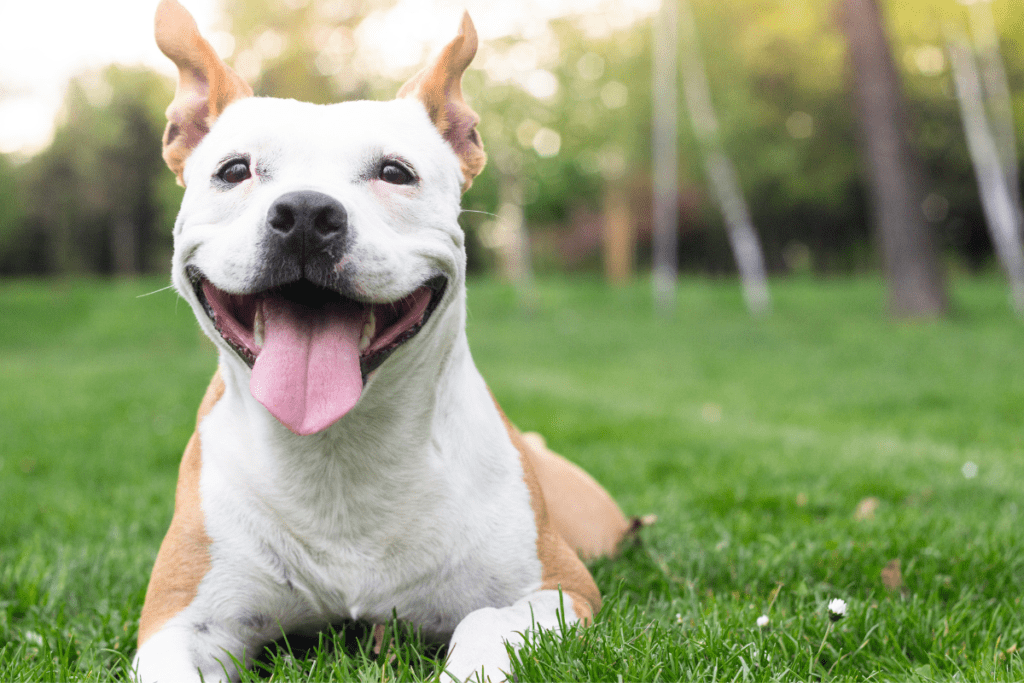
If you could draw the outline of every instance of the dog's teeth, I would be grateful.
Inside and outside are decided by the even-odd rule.
[[[360,353],[366,350],[369,346],[375,333],[375,327],[376,327],[374,310],[371,306],[369,315],[363,329],[359,345],[359,349]]]
[[[261,350],[264,345],[265,339],[265,323],[263,313],[262,306],[257,306],[254,321],[254,339],[257,350]]]

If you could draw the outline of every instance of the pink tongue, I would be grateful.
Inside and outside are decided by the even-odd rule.
[[[307,435],[323,430],[347,413],[359,399],[363,385],[360,367],[358,346],[364,322],[362,306],[332,303],[321,309],[314,310],[277,297],[262,301],[265,327],[265,344],[257,356],[251,376],[250,391],[277,419],[296,434]]]

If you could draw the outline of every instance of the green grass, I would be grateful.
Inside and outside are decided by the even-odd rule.
[[[1024,490],[1024,324],[1009,315],[1004,288],[996,279],[955,282],[956,314],[946,321],[900,324],[885,318],[880,283],[861,279],[773,282],[775,313],[762,321],[747,317],[734,282],[683,282],[674,320],[655,319],[646,283],[612,291],[596,281],[541,281],[536,312],[523,316],[509,288],[488,282],[471,283],[469,331],[476,360],[509,416],[596,475],[630,514],[656,513],[660,519],[637,546],[591,567],[607,601],[594,626],[559,639],[539,634],[516,656],[518,680],[1023,680]],[[137,298],[162,282],[71,281],[60,283],[0,283],[0,680],[123,679],[152,561],[170,518],[178,461],[215,360],[210,345],[200,339],[189,309],[168,292]],[[437,672],[439,654],[398,623],[394,662],[371,657],[367,631],[354,627],[270,649],[262,667],[278,680],[424,680]],[[835,596],[849,602],[849,616],[830,627],[824,605]],[[882,568],[899,559],[904,585],[890,592],[881,581]],[[859,520],[854,511],[865,498],[877,499],[873,517]],[[768,629],[755,626],[761,613],[771,617]]]

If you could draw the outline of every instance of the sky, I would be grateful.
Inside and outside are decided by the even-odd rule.
[[[153,40],[153,17],[158,0],[0,0],[0,153],[32,154],[47,146],[69,77],[115,62],[130,65],[146,65],[173,76],[173,66],[157,49]],[[426,48],[434,52],[451,37],[465,8],[470,11],[482,41],[511,34],[533,37],[543,32],[548,18],[569,14],[584,14],[592,24],[587,30],[596,33],[626,25],[655,10],[660,0],[398,0],[392,9],[369,16],[359,34],[391,36],[387,52],[381,51],[382,67],[388,70],[414,69]],[[180,0],[194,16],[203,35],[212,36],[220,26],[220,0]],[[310,0],[284,0],[292,4]]]
[[[113,62],[150,65],[170,75],[173,71],[170,64],[155,47],[152,30],[156,0],[0,0],[0,152],[32,153],[45,146],[51,137],[54,118],[60,106],[67,81],[72,75]],[[201,29],[210,29],[217,15],[216,0],[185,0]]]

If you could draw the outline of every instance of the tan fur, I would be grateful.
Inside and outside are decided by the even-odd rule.
[[[571,600],[573,611],[584,624],[588,624],[601,605],[600,593],[590,574],[577,554],[555,528],[549,516],[543,491],[534,467],[529,445],[524,441],[519,431],[508,419],[495,402],[513,444],[519,452],[524,472],[524,478],[529,491],[537,528],[537,551],[542,567],[542,589],[561,590],[566,599]]]
[[[249,85],[222,61],[213,48],[200,34],[192,15],[175,0],[161,0],[156,12],[155,25],[156,42],[163,53],[175,63],[179,72],[175,98],[166,110],[168,122],[163,139],[163,156],[168,166],[176,175],[179,184],[184,186],[183,173],[186,160],[227,106],[235,100],[251,96],[253,92]]]
[[[548,449],[542,436],[536,433],[524,433],[521,437],[528,447],[527,453],[539,481],[551,523],[570,546],[585,559],[616,555],[621,542],[633,526],[604,488],[580,467]]]
[[[196,596],[199,583],[210,568],[209,546],[211,541],[206,532],[200,500],[199,483],[202,461],[198,426],[224,393],[225,386],[218,369],[213,377],[200,406],[197,417],[197,428],[187,445],[180,467],[175,499],[175,508],[170,527],[160,547],[146,595],[141,617],[138,638],[139,648],[171,618],[189,605]]]
[[[476,128],[480,118],[466,102],[462,93],[461,80],[463,74],[475,55],[478,44],[476,31],[467,11],[463,16],[459,34],[445,46],[436,60],[414,76],[399,89],[397,98],[414,97],[422,102],[431,120],[444,139],[450,144],[459,158],[464,180],[462,191],[468,190],[474,177],[481,172],[487,160]]]

